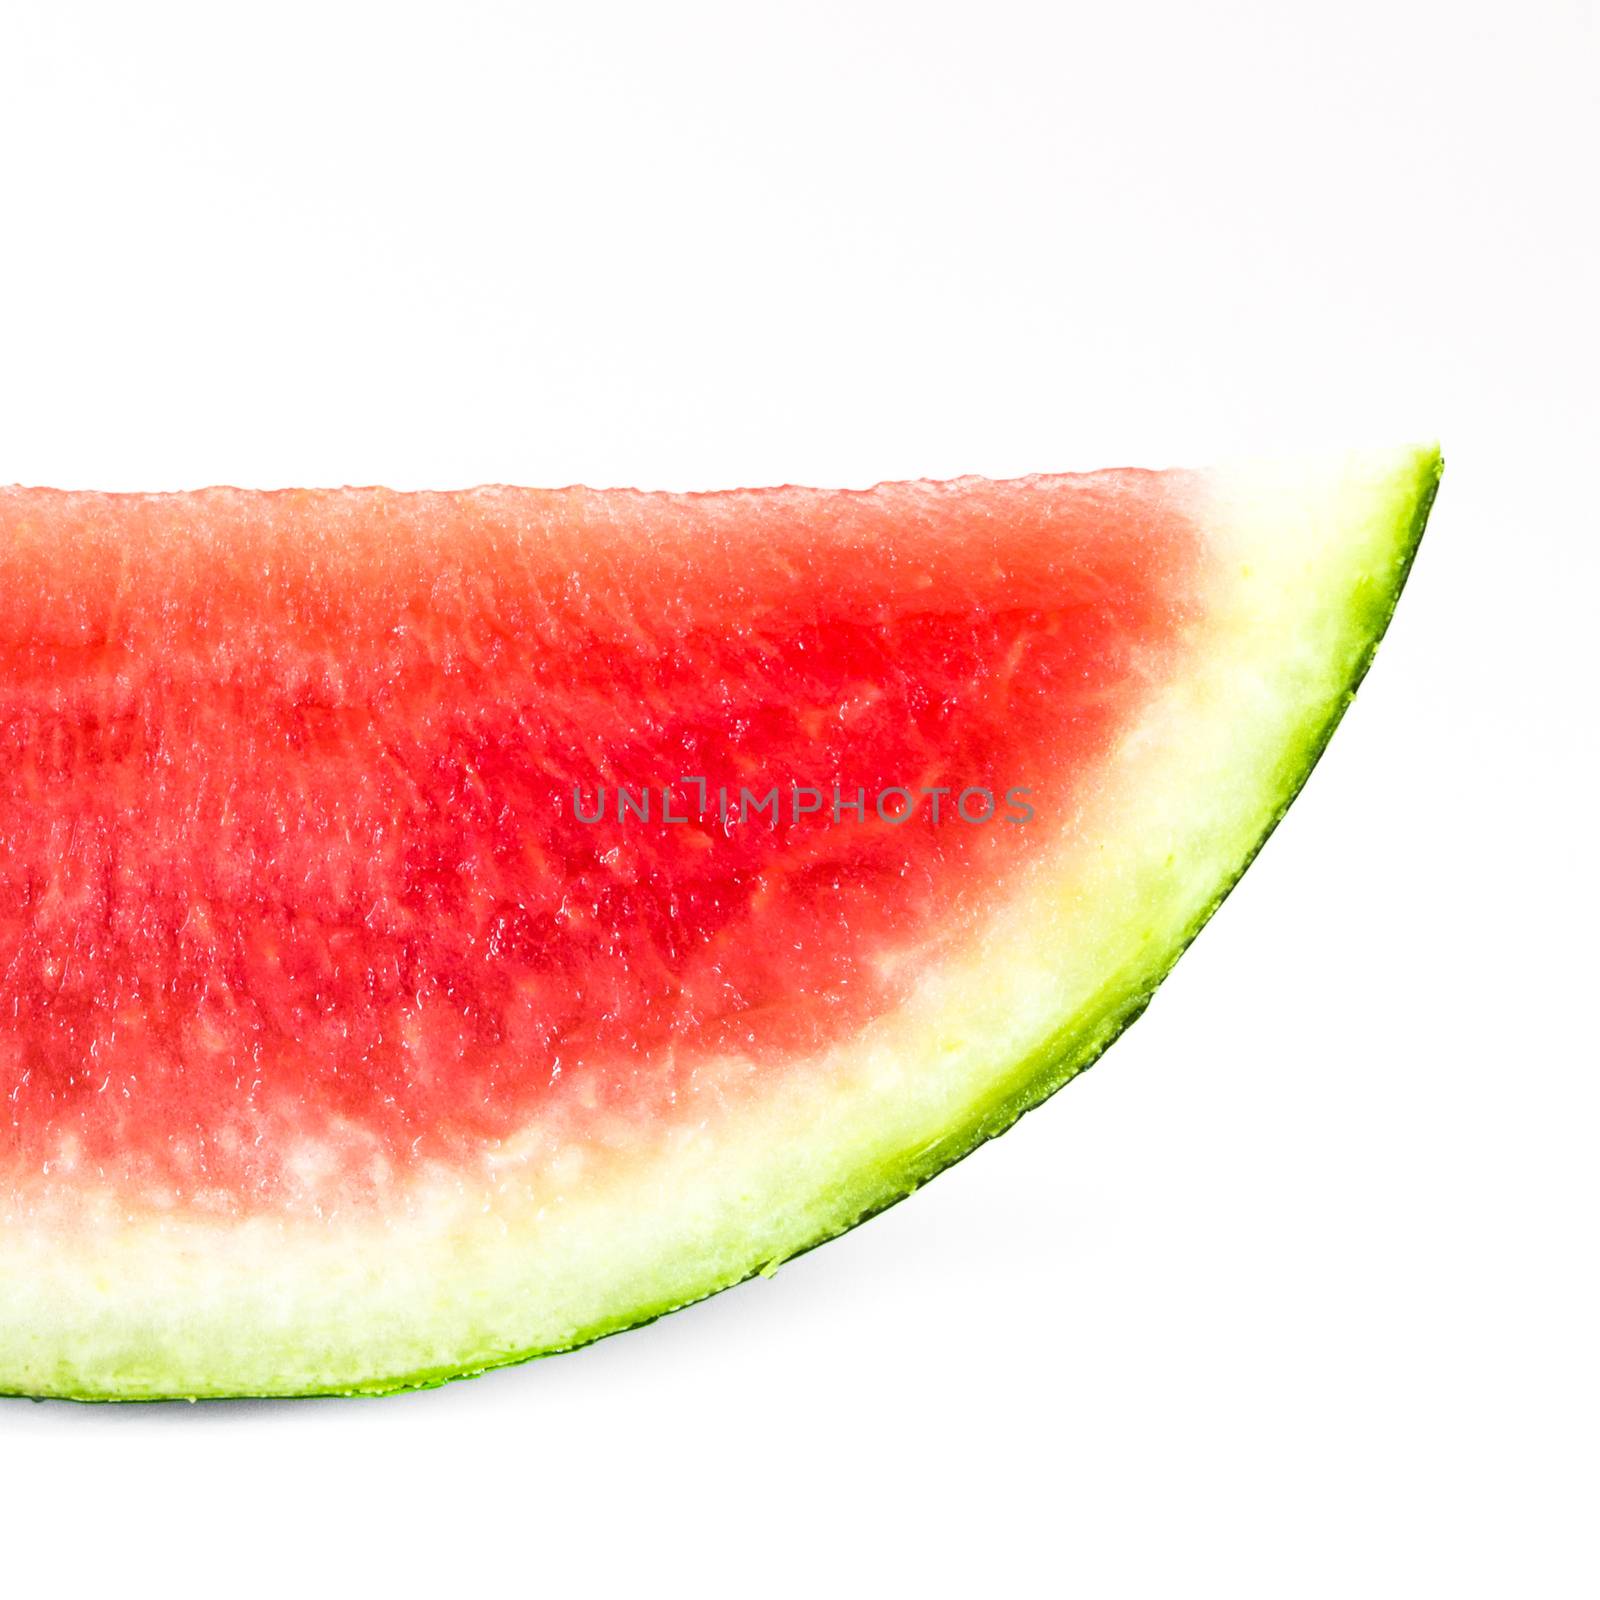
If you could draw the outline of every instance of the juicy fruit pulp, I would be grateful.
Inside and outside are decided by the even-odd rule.
[[[102,1395],[392,1388],[571,1344],[707,1292],[887,1204],[1080,1068],[1138,1008],[1296,788],[1385,623],[1438,474],[1432,453],[1406,452],[1301,485],[1263,479],[1264,524],[1236,478],[1153,473],[698,496],[490,489],[441,496],[348,491],[129,497],[0,490],[0,1090],[0,1193],[10,1196],[1,1240],[0,1387]],[[1189,840],[1144,791],[1210,785]]]
[[[139,502],[32,495],[0,626],[0,1001],[12,1094],[11,1150],[27,1164],[87,1163],[214,1203],[345,1202],[416,1160],[462,1154],[559,1099],[572,1117],[667,1113],[709,1058],[740,1051],[759,1078],[883,1011],[970,917],[987,889],[1060,830],[1077,773],[1100,755],[1178,643],[1194,539],[1153,477],[1127,479],[1112,504],[1125,536],[1109,539],[1105,506],[1037,484],[954,490],[966,538],[917,538],[895,493],[831,502],[824,528],[798,493],[671,502],[616,496],[201,495]],[[1030,792],[1033,815],[965,821],[1017,788]]]

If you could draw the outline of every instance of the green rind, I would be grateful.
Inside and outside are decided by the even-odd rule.
[[[775,1267],[844,1233],[898,1202],[999,1134],[1090,1066],[1142,1013],[1169,971],[1229,894],[1300,792],[1368,671],[1411,569],[1443,469],[1437,449],[1417,452],[1413,484],[1398,486],[1392,535],[1396,560],[1387,580],[1356,599],[1350,608],[1343,686],[1331,705],[1284,750],[1278,793],[1266,821],[1208,903],[1194,915],[1178,939],[1154,950],[1147,966],[1101,1000],[1090,1015],[1077,1014],[1041,1047],[1027,1054],[938,1139],[879,1166],[868,1195],[777,1256],[705,1282],[698,1290],[632,1306],[620,1315],[594,1320],[558,1343],[539,1344],[487,1360],[414,1369],[357,1383],[308,1385],[283,1398],[384,1394],[429,1387],[576,1348],[645,1323]],[[149,1401],[185,1397],[182,1387],[140,1392],[79,1389],[50,1396],[77,1401]],[[196,1396],[211,1399],[259,1397],[267,1391],[233,1390]]]

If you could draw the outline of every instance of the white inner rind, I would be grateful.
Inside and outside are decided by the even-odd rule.
[[[475,1171],[428,1170],[395,1188],[387,1205],[336,1216],[263,1216],[243,1221],[128,1211],[126,1199],[76,1174],[70,1204],[13,1194],[0,1221],[0,1391],[115,1398],[378,1390],[440,1379],[576,1344],[703,1296],[812,1245],[898,1198],[1090,1061],[1124,1025],[1235,878],[1294,792],[1385,623],[1409,556],[1416,517],[1438,474],[1432,448],[1214,471],[1194,479],[1201,501],[1190,509],[1208,539],[1205,611],[1181,676],[1159,688],[1097,778],[1074,829],[1019,881],[958,956],[935,969],[901,1007],[763,1092],[707,1101],[669,1128],[619,1129],[616,1147],[576,1147],[535,1122]]]

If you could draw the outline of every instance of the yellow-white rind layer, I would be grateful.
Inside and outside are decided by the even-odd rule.
[[[1300,787],[1370,661],[1403,582],[1439,478],[1438,450],[1428,447],[1196,474],[1193,514],[1207,536],[1206,606],[1179,676],[1162,686],[1120,742],[1068,835],[1018,883],[956,957],[932,971],[904,1005],[760,1095],[718,1092],[743,1074],[739,1061],[707,1074],[703,1106],[666,1129],[618,1125],[614,1145],[572,1146],[555,1126],[533,1125],[473,1171],[426,1170],[362,1213],[225,1218],[127,1209],[126,1199],[77,1174],[68,1200],[16,1192],[0,1205],[0,1392],[92,1398],[375,1392],[426,1384],[582,1343],[702,1297],[807,1249],[899,1199],[1088,1066],[1134,1016],[1239,875]]]

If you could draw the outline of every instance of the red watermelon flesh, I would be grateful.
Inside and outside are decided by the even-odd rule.
[[[761,1265],[774,1253],[730,1217],[716,1162],[785,1104],[786,1137],[834,1155],[852,1121],[829,1110],[916,1007],[965,963],[1005,961],[997,914],[1095,851],[1154,848],[1107,832],[1107,786],[1221,651],[1249,519],[1214,475],[1124,472],[1088,477],[893,485],[858,494],[789,489],[695,496],[492,488],[438,495],[362,490],[136,496],[0,490],[0,1166],[11,1228],[68,1263],[65,1279],[0,1346],[0,1385],[64,1393],[289,1392],[421,1382],[570,1343],[662,1309],[651,1273],[674,1252],[688,1264],[672,1304]],[[467,1256],[490,1247],[435,1192],[484,1194],[506,1261],[536,1260],[552,1197],[577,1210],[634,1186],[684,1221],[678,1233],[614,1270],[615,1240],[572,1238],[599,1317],[481,1329],[429,1301],[414,1336],[362,1334],[360,1311],[327,1314],[328,1270],[306,1289],[311,1253],[393,1249],[397,1269],[370,1291],[373,1319],[417,1262],[415,1230],[444,1229]],[[1253,817],[1286,803],[1388,614],[1438,468],[1414,453],[1357,481],[1363,556],[1316,605],[1336,613],[1339,650],[1249,781]],[[818,1175],[818,1194],[795,1208],[801,1248],[885,1202],[853,1195],[823,1228],[804,1218],[891,1161],[880,1151]],[[273,1231],[274,1302],[194,1260]],[[1201,869],[1179,932],[1188,938],[1262,829],[1256,821]],[[70,1275],[134,1236],[122,1285],[97,1296]],[[707,1173],[671,1181],[661,1153],[688,1139],[706,1144]],[[172,1331],[199,1296],[219,1311],[199,1344]],[[1055,1074],[1070,1014],[1040,1031]],[[182,1274],[162,1255],[176,1227],[187,1245]],[[1157,930],[1155,977],[1182,944]],[[698,1278],[695,1255],[714,1234],[720,1255]],[[984,1137],[963,1103],[950,1126]]]
[[[27,541],[12,546],[0,619],[0,1003],[12,1093],[11,1151],[32,1167],[69,1142],[81,1159],[184,1192],[216,1188],[254,1205],[292,1197],[295,1129],[345,1126],[340,1165],[319,1178],[361,1186],[375,1151],[394,1164],[499,1137],[550,1099],[668,1116],[706,1058],[737,1050],[765,1075],[890,1006],[913,974],[885,956],[933,958],[994,884],[1058,831],[1073,801],[1073,775],[1098,757],[1178,648],[1196,542],[1166,480],[1126,473],[1088,495],[1039,481],[817,498],[795,490],[679,499],[487,490],[465,495],[203,493],[161,499],[29,495]]]

